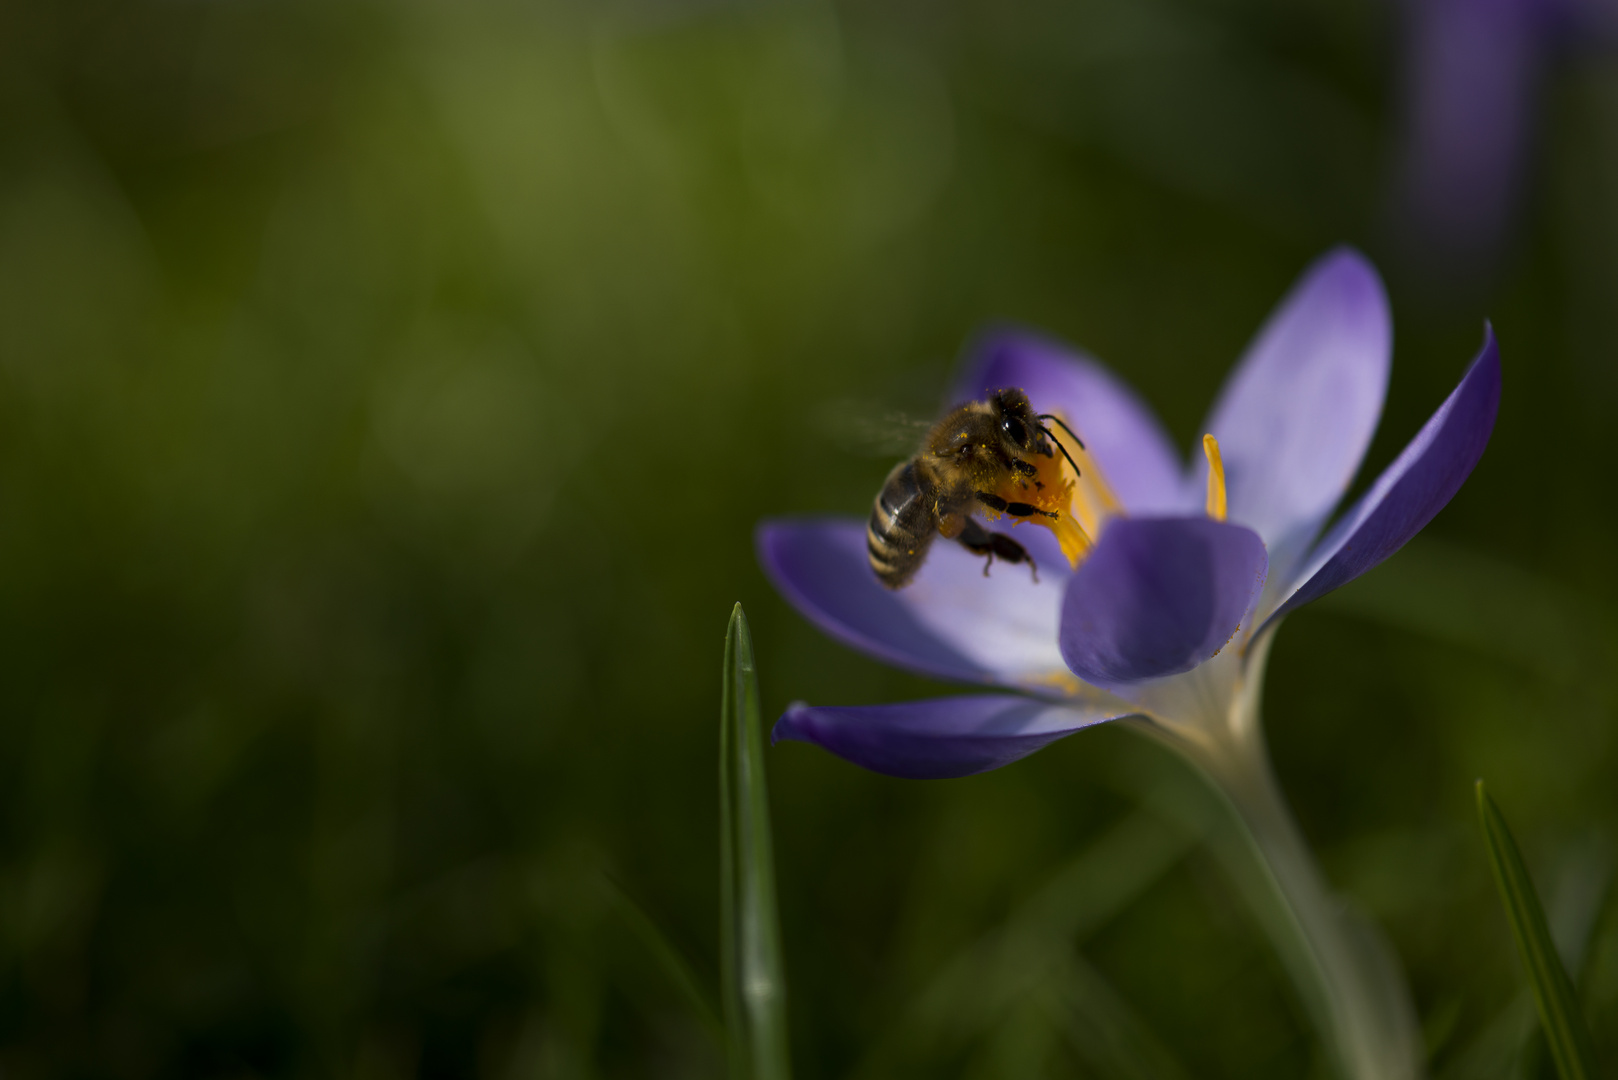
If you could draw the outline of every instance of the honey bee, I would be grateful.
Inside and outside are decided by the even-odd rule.
[[[1037,568],[1026,549],[1007,535],[991,531],[971,516],[982,508],[1019,519],[1058,518],[1059,511],[1043,508],[1037,494],[1045,488],[1032,454],[1052,459],[1059,449],[1078,476],[1078,465],[1042,422],[1053,420],[1083,448],[1071,429],[1053,414],[1037,414],[1024,391],[1008,387],[954,409],[931,428],[917,454],[893,468],[875,499],[867,528],[867,551],[871,567],[883,585],[896,590],[908,584],[920,568],[936,534],[959,542],[971,552],[986,557],[985,576],[996,557],[1010,564],[1028,563],[1037,583]],[[1022,501],[1005,497],[1021,491],[1031,495]]]

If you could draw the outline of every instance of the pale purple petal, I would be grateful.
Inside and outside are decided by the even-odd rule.
[[[1273,313],[1226,384],[1205,428],[1218,438],[1226,471],[1229,520],[1252,528],[1263,538],[1276,574],[1283,574],[1300,558],[1348,486],[1372,438],[1385,398],[1391,350],[1391,324],[1385,292],[1374,268],[1356,252],[1344,249],[1332,252],[1315,263]],[[1200,490],[1206,466],[1193,467],[1193,490]]]
[[[1179,458],[1150,409],[1132,391],[1097,362],[1069,348],[1024,331],[1002,330],[982,336],[969,351],[967,365],[956,385],[952,405],[1010,386],[1023,389],[1039,412],[1058,412],[1079,434],[1128,513],[1178,513],[1186,510]]]
[[[1492,328],[1486,327],[1483,347],[1456,388],[1371,488],[1317,546],[1300,578],[1304,582],[1283,603],[1268,622],[1352,580],[1393,554],[1426,525],[1453,497],[1481,457],[1492,433],[1500,398],[1500,360]]]
[[[791,740],[815,743],[842,758],[878,773],[907,778],[953,778],[991,770],[1018,760],[1075,731],[1133,711],[1116,701],[1111,708],[1073,706],[1008,695],[981,695],[867,706],[821,707],[795,704],[779,719],[772,732],[772,742]]]
[[[1064,599],[1060,636],[1061,653],[1073,672],[1088,682],[1110,688],[1190,670],[1219,652],[1237,632],[1263,585],[1268,565],[1264,545],[1253,530],[1207,518],[1125,518],[1111,523],[1092,552],[1073,576]]]
[[[984,561],[953,542],[937,539],[913,583],[895,592],[881,586],[868,564],[864,522],[826,519],[764,522],[756,536],[759,561],[776,587],[798,610],[827,633],[853,647],[897,666],[945,679],[1051,689],[1068,677],[1057,644],[1060,604],[1069,569],[1048,531],[1029,524],[1007,531],[1033,555],[1041,579],[1035,585],[1030,567],[997,563],[985,578]]]

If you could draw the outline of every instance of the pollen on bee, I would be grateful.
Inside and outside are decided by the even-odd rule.
[[[1013,519],[1013,525],[1026,521],[1036,523],[1050,529],[1056,536],[1063,552],[1072,567],[1076,568],[1094,542],[1074,512],[1075,481],[1064,475],[1066,460],[1059,455],[1051,456],[1033,455],[1030,460],[1038,472],[1028,479],[1014,476],[1003,481],[993,493],[1009,503],[1027,503],[1039,512],[1031,516]],[[985,513],[991,520],[998,520],[1004,515],[988,509]]]

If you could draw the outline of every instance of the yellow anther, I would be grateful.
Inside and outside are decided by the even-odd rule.
[[[1224,468],[1218,442],[1212,434],[1205,434],[1203,438],[1203,447],[1209,468],[1207,480],[1206,514],[1215,521],[1225,521],[1227,513],[1227,500]]]
[[[1092,538],[1073,515],[1069,513],[1046,523],[1056,535],[1062,550],[1070,565],[1075,568],[1093,545]]]
[[[1033,691],[1054,690],[1067,696],[1077,696],[1085,689],[1084,684],[1070,672],[1065,670],[1026,675],[1020,680],[1025,687]]]

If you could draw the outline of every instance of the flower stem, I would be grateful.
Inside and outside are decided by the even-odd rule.
[[[1424,1051],[1411,999],[1395,958],[1374,927],[1331,891],[1289,809],[1271,767],[1262,732],[1260,701],[1271,633],[1241,655],[1219,658],[1148,703],[1146,730],[1180,753],[1210,781],[1241,824],[1246,850],[1229,859],[1233,879],[1243,888],[1328,1046],[1342,1080],[1418,1080],[1424,1073]]]
[[[1331,892],[1285,802],[1255,726],[1255,737],[1217,763],[1198,761],[1216,783],[1241,822],[1271,892],[1271,917],[1261,919],[1333,1050],[1339,1073],[1348,1080],[1414,1080],[1423,1075],[1423,1051],[1413,1009],[1396,961],[1375,928]]]

